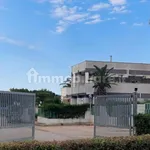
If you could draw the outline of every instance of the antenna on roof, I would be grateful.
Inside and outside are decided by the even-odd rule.
[[[110,55],[110,62],[112,62],[112,55]]]

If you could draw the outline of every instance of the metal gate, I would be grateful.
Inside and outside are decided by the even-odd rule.
[[[26,93],[14,92],[4,92],[0,91],[0,142],[14,141],[29,140],[34,139],[35,129],[35,94]]]
[[[132,134],[134,131],[134,127],[133,116],[135,112],[136,114],[136,103],[134,102],[135,96],[127,95],[106,95],[104,96],[99,96],[95,97],[94,108],[94,137],[102,137],[121,136],[127,136],[132,135]]]

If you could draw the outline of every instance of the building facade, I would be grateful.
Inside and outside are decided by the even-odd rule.
[[[71,87],[63,87],[61,90],[61,101],[65,103],[71,103]]]
[[[89,103],[91,95],[93,95],[94,91],[93,87],[93,83],[89,81],[90,75],[92,73],[95,71],[94,65],[98,66],[99,68],[104,67],[107,63],[108,69],[109,69],[113,67],[114,69],[110,72],[114,74],[113,80],[115,81],[116,85],[112,85],[112,88],[107,90],[108,95],[109,94],[128,94],[133,93],[135,88],[138,88],[138,96],[142,99],[149,99],[150,97],[150,64],[138,63],[133,63],[117,62],[107,61],[109,62],[97,61],[85,61],[76,65],[72,66],[72,83],[71,87],[69,91],[71,92],[66,94],[67,95],[71,97],[71,104],[78,104]]]

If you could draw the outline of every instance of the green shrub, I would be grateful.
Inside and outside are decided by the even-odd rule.
[[[137,114],[139,115],[135,116],[134,120],[135,120],[136,133],[137,135],[150,134],[150,114]]]
[[[77,118],[84,117],[85,113],[89,107],[89,104],[78,105],[74,105],[60,104],[48,104],[39,108],[39,116],[42,116],[48,118],[64,118],[62,119],[71,118]]]
[[[124,137],[112,138],[94,139],[89,139],[72,141],[56,142],[36,142],[38,141],[30,142],[18,142],[10,143],[0,144],[0,150],[149,150],[150,148],[150,135],[146,135],[148,136],[130,137]]]

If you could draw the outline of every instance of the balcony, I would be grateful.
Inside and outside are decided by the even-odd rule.
[[[87,94],[93,94],[93,83],[90,83],[86,84],[80,84],[72,85],[71,92],[73,94],[78,94],[78,93],[82,94],[86,93]]]
[[[141,93],[150,93],[150,84],[136,83],[116,83],[116,85],[112,85],[112,88],[107,90],[107,92],[114,93],[132,93],[134,92],[134,88],[138,88],[138,92]],[[85,94],[83,93],[89,94],[93,94],[93,84],[91,83],[87,84],[79,84],[74,87],[71,88],[71,93],[74,94]]]

